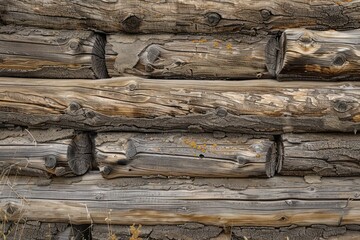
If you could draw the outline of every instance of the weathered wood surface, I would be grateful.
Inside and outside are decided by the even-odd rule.
[[[25,175],[45,177],[58,176],[67,176],[82,175],[90,169],[92,159],[91,142],[88,135],[83,133],[76,134],[74,130],[51,129],[47,130],[31,130],[13,129],[15,130],[0,129],[0,170],[1,176],[12,175]]]
[[[80,31],[53,30],[30,28],[15,26],[2,26],[0,29],[0,76],[19,77],[54,78],[108,78],[105,61],[105,47],[106,41],[104,36],[90,32]]]
[[[150,134],[128,133],[100,133],[95,139],[95,157],[104,177],[109,178],[128,176],[146,176],[150,175],[175,176],[227,177],[244,177],[257,176],[270,177],[274,176],[277,162],[277,145],[271,138],[247,135],[230,134],[220,139],[214,138],[212,134]]]
[[[282,166],[279,170],[280,174],[289,175],[301,175],[316,174],[322,176],[360,176],[360,135],[328,134],[286,134],[282,136],[284,148]]]
[[[236,34],[226,35],[168,35],[164,34],[160,35],[131,35],[118,34],[107,36],[106,57],[107,66],[110,76],[128,76],[133,75],[156,78],[191,78],[196,79],[200,78],[215,79],[246,79],[267,78],[271,77],[266,67],[265,58],[266,45],[270,37],[257,37],[243,36]]]
[[[204,81],[200,86],[197,80],[149,80],[129,77],[94,81],[78,80],[61,81],[44,79],[40,80],[32,79],[0,78],[0,126],[17,125],[29,125],[38,127],[63,126],[70,128],[102,131],[106,130],[147,131],[184,131],[211,132],[216,130],[227,132],[260,133],[278,134],[285,132],[322,132],[326,131],[353,132],[360,128],[360,84],[356,82],[327,83],[315,82],[288,82],[284,83],[270,80],[232,81]]]
[[[49,186],[39,185],[37,179],[26,177],[10,177],[4,180],[0,188],[1,220],[5,218],[9,221],[26,220],[36,220],[46,222],[70,222],[74,224],[121,224],[130,225],[134,223],[154,225],[159,224],[180,224],[190,222],[222,226],[269,226],[274,227],[295,225],[306,226],[317,224],[322,224],[335,226],[360,223],[360,206],[359,199],[360,183],[358,178],[322,178],[320,183],[309,183],[299,177],[278,177],[267,179],[238,178],[222,179],[154,179],[128,178],[104,180],[99,173],[95,173],[76,178],[55,178]]]
[[[278,65],[277,63],[276,75],[278,80],[321,80],[325,81],[354,80],[360,80],[360,40],[360,30],[355,30],[343,32],[335,31],[313,31],[302,29],[287,29],[282,35],[279,42]]]
[[[40,27],[62,29],[94,29],[109,32],[120,32],[118,31],[151,33],[158,32],[179,32],[202,33],[227,32],[240,32],[254,34],[266,31],[281,30],[289,28],[300,27],[319,29],[348,29],[360,27],[359,16],[360,5],[359,1],[317,0],[313,1],[301,0],[297,1],[277,0],[268,1],[260,0],[246,0],[242,1],[234,0],[225,1],[189,0],[184,1],[172,0],[154,2],[142,0],[138,1],[126,0],[99,1],[91,0],[67,0],[63,1],[51,0],[44,1],[40,0],[2,0],[0,3],[1,21],[7,24],[12,23]]]

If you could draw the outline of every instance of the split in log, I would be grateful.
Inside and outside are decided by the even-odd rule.
[[[282,166],[278,171],[280,174],[287,175],[302,175],[315,174],[323,176],[360,176],[360,147],[359,143],[360,139],[360,135],[328,134],[285,134],[283,137],[283,144],[284,146]]]
[[[106,61],[110,77],[136,75],[145,77],[168,78],[190,78],[197,79],[201,78],[214,79],[246,79],[267,78],[271,77],[266,67],[265,58],[265,50],[269,37],[254,37],[234,35],[197,36],[191,35],[127,35],[119,34],[107,36]]]
[[[310,226],[314,224],[321,224],[335,226],[360,223],[360,204],[359,200],[360,182],[359,178],[322,178],[320,183],[308,183],[301,177],[279,177],[266,179],[236,178],[220,179],[216,178],[206,179],[146,179],[138,178],[104,179],[97,173],[93,174],[89,173],[77,178],[54,178],[50,186],[38,186],[36,181],[26,177],[10,177],[5,180],[0,187],[0,217],[9,221],[34,220],[45,222],[70,222],[74,224],[117,224],[132,225],[133,223],[149,225],[164,224],[181,224],[191,222],[197,222],[202,224],[222,226],[268,226],[275,227],[295,225],[304,226]]]
[[[47,0],[44,4],[44,0],[2,0],[0,4],[1,20],[6,24],[12,24],[60,29],[94,29],[106,32],[117,32],[121,31],[150,33],[165,32],[213,33],[218,32],[239,32],[253,34],[266,31],[283,30],[289,28],[301,27],[321,30],[330,29],[354,29],[360,27],[360,3],[356,1],[318,0],[309,1],[305,0],[292,1],[284,0],[273,0],[269,1],[259,0],[245,0],[211,1],[207,0],[187,1],[171,0],[154,2],[142,0],[137,1],[129,0],[113,0],[109,1],[87,0]]]
[[[85,173],[89,170],[91,164],[92,158],[91,142],[88,135],[84,133],[77,134],[72,130],[48,129],[50,130],[23,130],[19,129],[11,130],[0,129],[0,171],[1,175],[25,175],[47,177],[54,175],[59,176],[68,176],[81,175]]]
[[[105,47],[106,41],[104,36],[90,32],[78,31],[63,31],[27,28],[16,26],[2,26],[0,29],[0,76],[19,77],[60,78],[108,78],[105,61]]]
[[[218,131],[231,132],[280,134],[284,132],[353,132],[360,129],[360,83],[354,82],[326,83],[322,82],[289,82],[285,83],[269,80],[233,81],[203,81],[201,85],[196,80],[151,80],[128,77],[93,81],[79,80],[60,81],[43,79],[39,80],[33,79],[0,78],[0,126],[14,125],[39,127],[60,126],[68,128],[102,131],[176,131],[209,132]]]
[[[303,29],[289,29],[284,32],[281,37],[279,43],[278,66],[277,64],[276,75],[278,80],[321,80],[325,81],[350,80],[360,80],[360,30],[356,30],[344,32],[330,31],[311,31]],[[271,59],[273,56],[268,55]]]
[[[238,177],[261,176],[270,177],[274,176],[277,162],[277,156],[276,143],[267,137],[230,134],[221,139],[216,139],[210,134],[149,134],[127,133],[100,133],[95,139],[96,151],[96,159],[104,177],[109,178],[128,176],[147,176],[151,175],[174,176],[228,177]]]

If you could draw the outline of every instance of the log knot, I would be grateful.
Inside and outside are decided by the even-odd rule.
[[[54,169],[56,167],[57,161],[56,156],[51,155],[46,157],[45,158],[45,167],[50,169]]]
[[[6,216],[11,217],[15,216],[20,211],[17,205],[13,203],[9,202],[11,203],[7,203],[4,207],[3,210],[6,215]]]
[[[222,117],[226,117],[227,115],[228,114],[226,109],[224,108],[219,107],[219,108],[216,109],[216,112],[217,116]]]
[[[74,101],[70,103],[68,107],[69,111],[73,113],[74,113],[81,109],[81,105],[78,103]]]
[[[112,167],[110,166],[105,166],[101,168],[100,171],[103,175],[107,176],[110,175],[111,171],[112,173]]]
[[[270,11],[266,9],[262,9],[260,12],[260,14],[264,21],[265,21],[269,20],[272,14],[271,11]]]
[[[76,51],[79,47],[80,46],[78,41],[74,40],[70,42],[69,45],[70,49],[74,51]]]
[[[126,17],[122,22],[123,29],[128,32],[138,32],[139,29],[142,22],[142,19],[134,15],[129,15],[131,16]]]
[[[210,12],[205,15],[205,16],[209,25],[215,27],[213,26],[219,25],[217,24],[221,21],[222,17],[219,13],[214,12]]]
[[[345,54],[341,53],[340,53],[334,58],[333,63],[333,65],[337,66],[341,66],[345,64],[346,62],[346,58]]]
[[[341,99],[338,99],[334,101],[333,106],[334,110],[340,113],[342,113],[346,112],[351,109],[351,105],[346,101]]]

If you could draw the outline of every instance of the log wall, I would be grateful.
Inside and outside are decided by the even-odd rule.
[[[360,150],[357,132],[360,127],[360,84],[359,55],[360,1],[332,0],[297,1],[273,0],[216,1],[170,0],[162,1],[96,0],[0,0],[0,237],[6,239],[132,239],[209,239],[213,240],[254,239],[358,239],[360,230],[360,166]]]

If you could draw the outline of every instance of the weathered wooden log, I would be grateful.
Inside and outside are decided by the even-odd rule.
[[[276,75],[278,80],[321,80],[325,81],[350,80],[360,80],[360,30],[356,30],[343,32],[333,31],[313,31],[302,29],[287,29],[282,35],[279,42],[279,48],[278,59],[276,69]],[[268,57],[274,57],[269,55]]]
[[[210,36],[180,35],[128,35],[119,34],[107,36],[106,57],[107,66],[110,76],[123,76],[136,75],[145,77],[168,78],[183,78],[232,79],[246,79],[267,78],[271,77],[266,67],[265,56],[265,47],[270,37],[254,37],[234,35],[214,35]]]
[[[210,132],[215,131],[253,133],[264,133],[277,134],[285,132],[323,132],[328,131],[353,132],[360,128],[360,84],[356,82],[327,83],[315,82],[290,82],[282,83],[270,80],[232,81],[203,81],[200,86],[198,81],[184,80],[149,80],[137,78],[117,78],[93,81],[79,80],[72,80],[66,81],[6,78],[0,78],[0,126],[8,126],[8,124],[42,127],[55,126],[65,126],[69,128],[94,130],[101,131],[107,130],[116,131],[177,131]]]
[[[84,133],[77,133],[73,130],[50,129],[48,130],[27,130],[18,129],[12,130],[0,129],[0,171],[1,175],[25,175],[47,177],[54,175],[59,176],[68,176],[81,175],[85,173],[89,170],[91,164],[92,158],[91,142],[88,135]]]
[[[108,78],[105,61],[105,47],[106,41],[104,36],[90,32],[78,31],[54,30],[27,28],[16,26],[2,26],[0,29],[0,76],[19,77],[59,78]]]
[[[360,204],[359,200],[360,182],[359,178],[322,178],[320,183],[307,183],[302,177],[279,177],[267,179],[238,178],[222,179],[154,179],[131,178],[113,179],[103,179],[99,173],[82,175],[79,179],[55,178],[49,186],[38,186],[36,180],[21,177],[9,178],[0,186],[0,217],[9,221],[36,220],[44,222],[70,222],[74,224],[123,224],[127,225],[138,224],[178,224],[190,222],[222,226],[269,226],[274,227],[295,225],[304,226],[319,224],[337,226],[360,223]]]
[[[185,1],[173,0],[153,2],[142,0],[138,1],[126,0],[99,1],[93,0],[66,0],[60,2],[56,0],[47,0],[45,4],[43,0],[2,0],[0,4],[1,20],[7,24],[11,23],[32,26],[61,29],[94,29],[109,32],[120,32],[118,31],[151,33],[158,32],[180,32],[203,33],[226,32],[244,32],[255,34],[260,32],[299,27],[318,29],[348,29],[360,27],[360,17],[358,13],[360,9],[360,3],[356,1],[318,0],[311,1],[303,0],[296,1],[278,0],[267,1],[261,0],[233,0],[225,1],[191,0]]]
[[[274,176],[277,163],[277,156],[276,143],[267,137],[252,136],[250,135],[229,134],[225,137],[221,139],[214,138],[212,134],[150,134],[128,133],[100,133],[95,139],[96,150],[95,148],[96,159],[104,177],[109,178],[128,176],[145,176],[152,175],[175,176],[227,177]]]
[[[359,143],[360,139],[360,135],[328,134],[285,134],[283,137],[283,145],[284,149],[283,153],[282,168],[277,170],[280,174],[287,175],[301,175],[316,174],[322,176],[360,176],[360,147]]]

